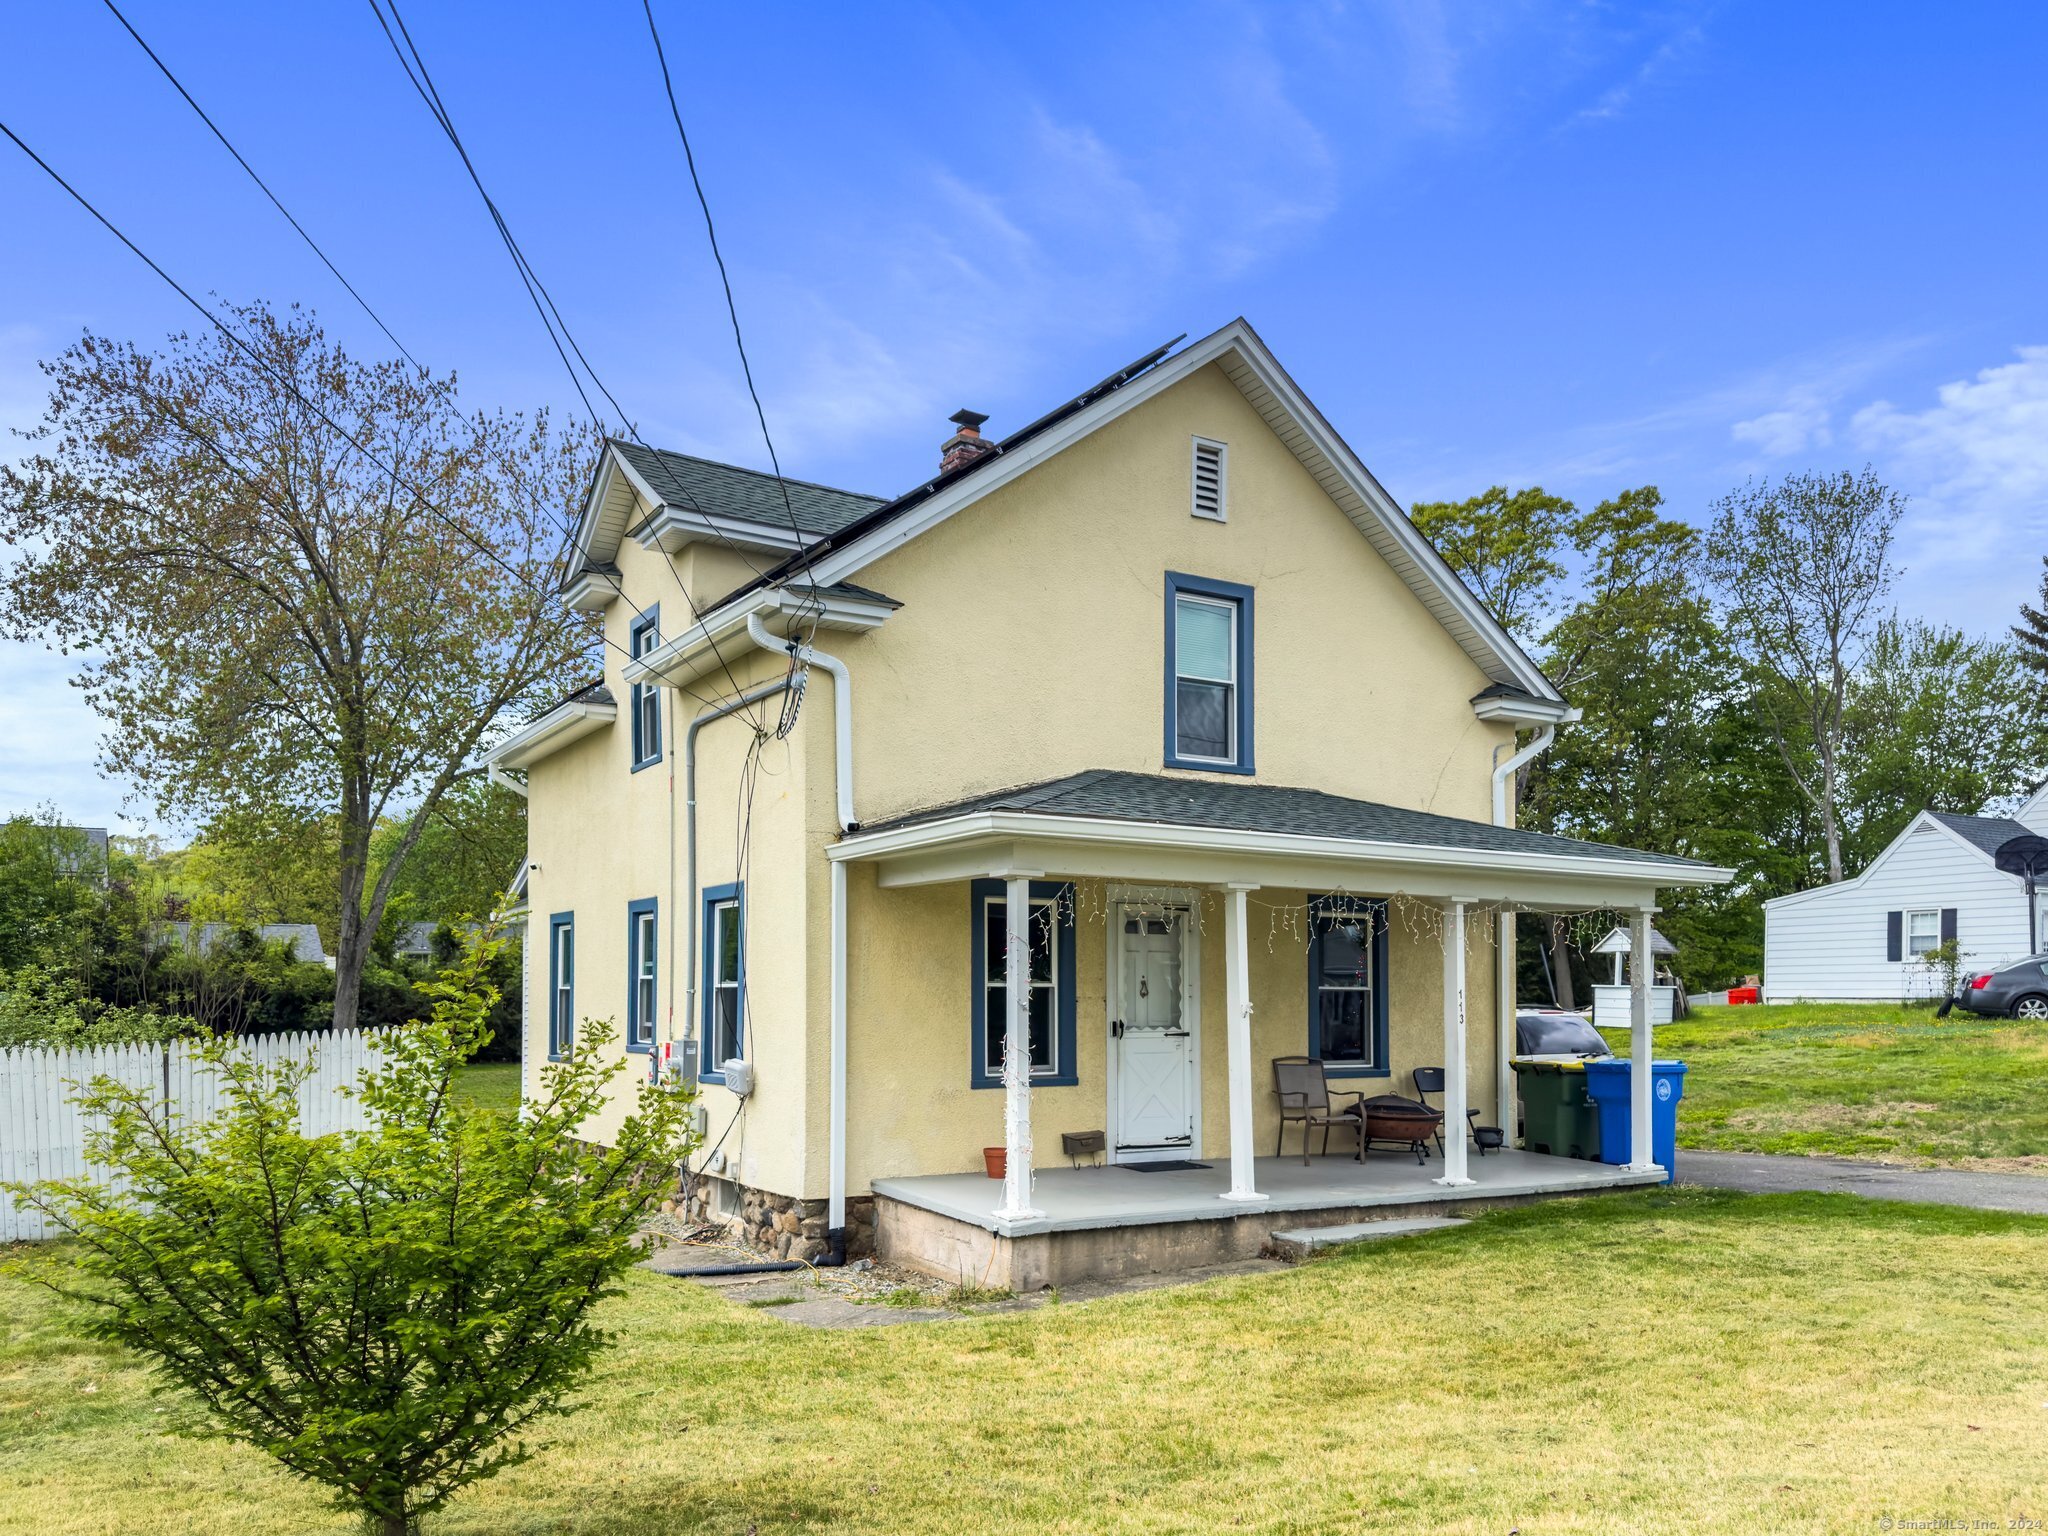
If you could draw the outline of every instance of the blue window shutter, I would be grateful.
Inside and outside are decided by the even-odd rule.
[[[1956,942],[1958,935],[1958,909],[1951,907],[1941,909],[1940,920],[1940,930],[1942,942],[1947,943]]]
[[[1899,962],[1903,956],[1903,911],[1889,911],[1887,915],[1887,960],[1893,962]]]

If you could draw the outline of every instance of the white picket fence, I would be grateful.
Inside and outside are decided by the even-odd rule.
[[[84,1149],[90,1119],[72,1101],[82,1085],[102,1075],[151,1093],[189,1123],[203,1122],[217,1114],[223,1095],[217,1073],[199,1057],[194,1042],[179,1041],[164,1045],[132,1045],[69,1049],[35,1048],[0,1050],[0,1184],[58,1178],[108,1178],[107,1170],[89,1164]],[[315,1067],[299,1091],[300,1128],[310,1135],[368,1127],[369,1119],[359,1098],[340,1092],[381,1061],[365,1030],[247,1036],[237,1048],[261,1064],[311,1058]],[[0,1187],[0,1241],[33,1240],[58,1235],[39,1211],[20,1207],[10,1192]]]

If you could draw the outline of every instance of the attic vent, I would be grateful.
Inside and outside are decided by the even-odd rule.
[[[1193,441],[1192,472],[1192,516],[1221,522],[1226,520],[1226,444],[1196,437]]]

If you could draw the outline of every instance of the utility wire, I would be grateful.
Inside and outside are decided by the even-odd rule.
[[[718,244],[713,218],[676,98],[673,82],[650,0],[642,1],[672,117],[683,149],[689,174],[705,223],[710,249],[719,273],[743,374],[794,536],[798,539],[797,554],[807,578],[811,578],[811,568],[802,531],[799,527],[752,372],[741,329],[730,278]],[[808,580],[814,590],[815,580]]]
[[[111,0],[103,0],[109,10],[229,153],[264,193],[267,198],[391,342],[417,368],[426,369],[394,333],[241,154],[136,28]],[[617,578],[606,573],[605,579],[636,614],[644,617],[645,611],[627,595]],[[548,514],[567,542],[573,535],[573,530],[550,510]]]
[[[433,501],[394,465],[386,463],[370,448],[301,391],[293,380],[277,370],[234,330],[196,298],[11,129],[4,121],[0,121],[0,133],[13,143],[51,179],[145,265],[262,370],[406,491],[420,504],[515,581],[547,600],[551,596],[544,588],[536,587],[493,548]],[[602,641],[630,656],[618,643],[601,634]],[[226,454],[215,445],[209,444],[226,462]],[[187,426],[187,433],[208,441]],[[247,472],[235,469],[247,481]]]
[[[389,20],[378,0],[368,2],[406,76],[457,153],[484,204],[572,383],[592,417],[604,421],[591,402],[570,353],[617,415],[624,430],[642,447],[654,452],[641,436],[632,420],[590,364],[551,295],[526,256],[497,204],[488,192],[394,0],[388,0]],[[745,691],[715,638],[705,633],[716,661],[736,694]],[[694,621],[701,627],[703,615],[671,560],[667,563]],[[706,518],[706,524],[737,552],[757,577],[762,574],[742,548]],[[684,494],[700,517],[705,516],[685,487]],[[757,727],[760,723],[757,705],[747,710]]]
[[[223,146],[335,278],[405,358],[417,368],[423,367],[287,208],[121,11],[112,0],[103,0],[108,9]]]

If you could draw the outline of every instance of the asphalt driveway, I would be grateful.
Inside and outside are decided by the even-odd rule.
[[[2048,1214],[2048,1177],[2028,1174],[1917,1168],[1835,1158],[1680,1150],[1678,1154],[1678,1183],[1759,1193],[1805,1191],[1857,1194],[1875,1198],[2043,1214]]]

